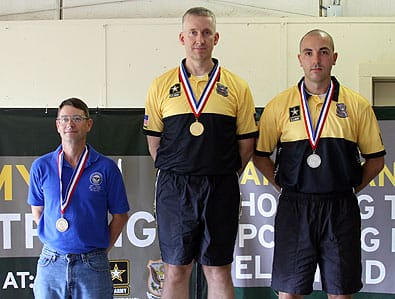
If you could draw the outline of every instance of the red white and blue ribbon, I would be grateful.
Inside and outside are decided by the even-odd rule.
[[[179,72],[179,76],[188,101],[191,108],[196,119],[199,117],[206,104],[211,93],[219,77],[220,73],[220,65],[219,61],[218,61],[210,75],[209,79],[204,89],[199,101],[197,101],[189,81],[188,74],[182,62],[180,63]]]
[[[308,103],[308,98],[307,94],[305,90],[304,80],[300,85],[301,102],[302,104],[304,121],[310,144],[314,152],[316,150],[323,128],[328,114],[330,105],[333,98],[334,92],[334,85],[332,81],[331,82],[328,90],[325,97],[324,103],[319,116],[315,130],[313,124],[310,113]]]
[[[88,149],[86,145],[84,150],[80,157],[75,169],[74,170],[69,183],[65,192],[65,196],[63,199],[62,172],[63,163],[64,157],[64,153],[62,148],[58,154],[58,161],[57,161],[60,189],[60,211],[63,216],[71,201],[71,198],[75,190],[79,180],[84,170],[88,157]]]

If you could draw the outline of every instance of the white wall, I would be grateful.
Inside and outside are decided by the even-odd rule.
[[[189,7],[196,6],[204,6],[213,10],[218,17],[248,17],[271,16],[319,16],[320,10],[318,0],[299,0],[295,1],[283,0],[219,0],[215,1],[199,0],[129,0],[117,1],[105,0],[0,0],[0,19],[4,20],[51,19],[81,19],[104,18],[165,18],[180,17]]]
[[[192,6],[204,6],[213,10],[218,17],[303,17],[326,16],[326,8],[335,3],[340,4],[343,17],[388,17],[395,16],[395,1],[391,0],[277,0],[161,0],[33,0],[0,0],[0,20],[77,19],[118,18],[179,18],[185,10]]]
[[[300,36],[311,28],[320,27],[333,34],[340,57],[334,72],[344,82],[370,99],[373,92],[371,81],[373,77],[382,77],[394,76],[393,42],[394,32],[395,0],[184,0],[22,0],[0,0],[0,81],[0,107],[53,107],[63,98],[71,96],[82,96],[92,105],[100,107],[142,107],[147,89],[153,78],[171,67],[176,66],[183,55],[183,48],[179,45],[177,37],[181,15],[191,6],[204,6],[213,10],[218,18],[218,29],[221,35],[220,42],[214,53],[224,65],[244,77],[250,84],[258,106],[262,106],[279,91],[294,83],[302,75],[296,59],[297,47]],[[327,7],[340,4],[343,17],[326,17]]]
[[[66,21],[28,21],[0,22],[0,107],[56,107],[61,100],[67,97],[76,96],[85,99],[91,107],[143,107],[147,90],[153,78],[172,67],[177,66],[185,51],[178,41],[178,33],[180,29],[179,19],[163,19],[70,20]],[[219,18],[217,28],[220,33],[220,41],[214,51],[214,56],[219,57],[223,65],[237,73],[248,81],[254,95],[256,106],[263,106],[276,94],[288,86],[296,83],[302,75],[296,56],[300,37],[309,30],[318,27],[326,30],[333,35],[339,56],[338,62],[333,71],[340,81],[363,94],[371,101],[372,91],[371,82],[373,77],[395,77],[395,18]]]

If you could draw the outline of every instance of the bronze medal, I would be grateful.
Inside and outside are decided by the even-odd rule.
[[[68,221],[64,218],[63,217],[59,218],[56,222],[56,229],[60,232],[65,232],[67,230],[69,226]]]
[[[190,127],[190,133],[194,136],[198,136],[202,135],[204,131],[204,127],[202,123],[197,120],[191,124]]]

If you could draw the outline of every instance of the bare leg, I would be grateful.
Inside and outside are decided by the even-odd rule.
[[[192,263],[188,265],[173,265],[165,263],[165,276],[163,288],[162,299],[189,299],[189,284],[191,273],[193,267]]]
[[[279,293],[279,299],[302,299],[305,297],[302,295],[297,295],[288,293],[280,292]]]
[[[224,266],[203,266],[203,270],[207,281],[208,289],[208,299],[234,299],[235,297],[234,289],[231,274],[231,265],[226,265]]]
[[[328,298],[331,299],[352,299],[353,296],[351,295],[336,295],[328,294]]]

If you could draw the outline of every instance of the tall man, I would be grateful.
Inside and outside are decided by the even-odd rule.
[[[327,32],[320,30],[312,30],[304,35],[300,42],[299,62],[304,71],[304,76],[298,84],[281,93],[268,103],[263,112],[259,125],[259,136],[254,157],[254,164],[281,193],[275,223],[275,244],[272,277],[272,287],[279,292],[279,299],[299,299],[311,292],[317,263],[320,269],[323,290],[327,292],[329,298],[348,299],[361,289],[361,255],[360,232],[361,220],[356,193],[363,189],[383,168],[385,151],[378,124],[373,111],[368,101],[355,92],[340,84],[331,74],[332,67],[336,62],[338,55],[334,50],[334,44],[331,36]],[[277,154],[275,164],[269,157],[277,146]],[[360,153],[366,161],[362,166],[360,159]]]
[[[240,197],[238,175],[252,156],[257,130],[254,114],[255,110],[251,92],[246,82],[220,65],[219,60],[212,58],[212,52],[219,39],[214,13],[205,8],[198,7],[189,9],[182,18],[182,31],[179,35],[179,41],[185,48],[186,58],[181,61],[180,65],[154,80],[148,92],[144,125],[150,153],[159,171],[156,184],[156,207],[159,241],[162,258],[165,264],[165,278],[162,299],[188,299],[189,281],[194,260],[201,264],[208,283],[208,299],[234,299],[233,285],[230,272],[238,224]]]
[[[60,104],[56,121],[56,127],[61,139],[61,144],[56,150],[36,159],[33,163],[30,172],[30,183],[28,197],[28,202],[32,207],[33,216],[36,223],[39,237],[44,245],[37,266],[37,272],[34,284],[35,299],[90,298],[113,299],[112,282],[107,254],[114,244],[128,219],[129,207],[122,176],[115,162],[95,151],[86,141],[87,135],[93,124],[87,105],[78,98],[70,98]],[[112,213],[112,219],[108,224],[108,213]]]

